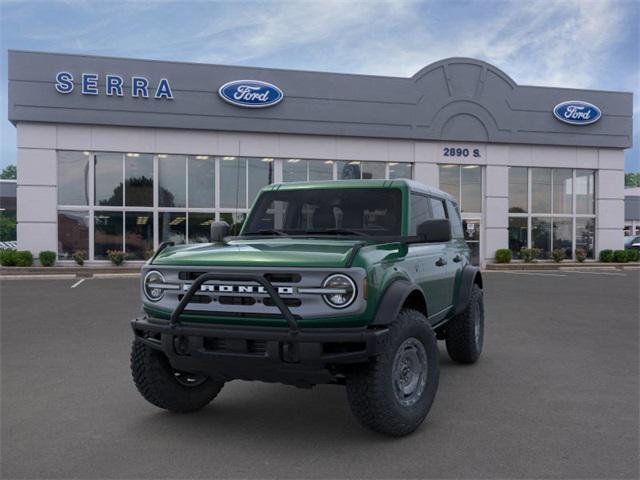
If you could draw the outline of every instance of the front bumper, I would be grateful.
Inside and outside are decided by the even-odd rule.
[[[373,329],[364,327],[332,329],[327,328],[299,329],[293,334],[290,328],[245,326],[229,326],[181,322],[177,324],[147,316],[130,321],[136,340],[165,353],[174,369],[194,373],[201,373],[214,377],[222,377],[226,380],[238,379],[285,383],[300,386],[339,382],[345,365],[366,362],[380,352],[381,343],[388,332],[387,328]]]

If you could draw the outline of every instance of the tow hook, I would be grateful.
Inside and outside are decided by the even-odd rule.
[[[298,343],[294,342],[282,342],[281,345],[281,357],[284,363],[300,363]]]

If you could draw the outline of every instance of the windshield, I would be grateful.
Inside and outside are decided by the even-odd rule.
[[[261,195],[254,206],[242,234],[247,235],[315,235],[380,236],[401,235],[401,190],[393,188],[343,188],[337,189],[296,190],[266,192]]]

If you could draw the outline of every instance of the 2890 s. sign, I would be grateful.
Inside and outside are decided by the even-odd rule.
[[[276,86],[266,82],[255,80],[238,80],[226,83],[220,87],[218,92],[221,98],[225,101],[236,106],[250,108],[261,108],[273,106],[280,102],[284,97],[282,90]]]
[[[600,119],[601,115],[601,110],[596,106],[590,103],[582,101],[573,100],[563,102],[555,106],[553,110],[553,113],[557,119],[565,123],[576,125],[586,125],[594,123]]]

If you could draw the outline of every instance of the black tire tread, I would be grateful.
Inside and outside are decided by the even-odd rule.
[[[484,329],[483,294],[482,290],[478,285],[474,283],[470,293],[469,301],[464,311],[447,323],[445,327],[445,336],[446,348],[450,358],[456,362],[464,364],[473,364],[479,359],[482,349],[482,341],[479,350],[475,344],[474,331],[475,315],[481,315],[482,327]],[[484,333],[481,330],[481,339]]]

